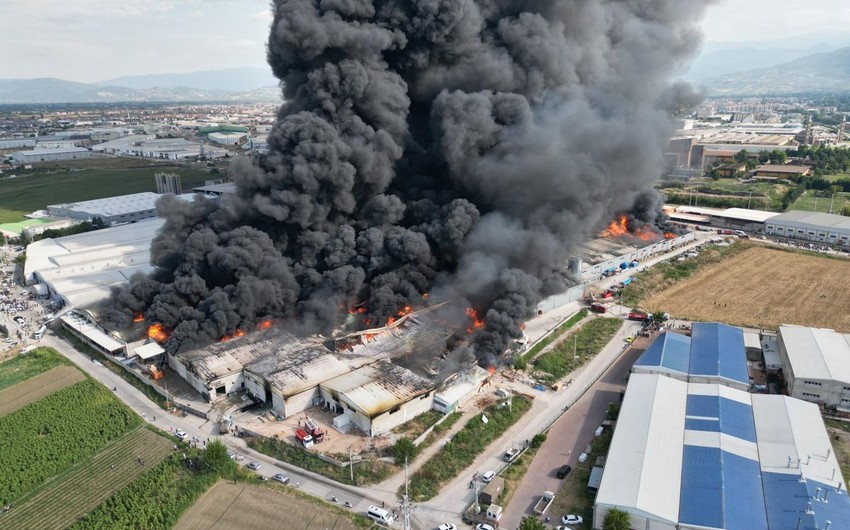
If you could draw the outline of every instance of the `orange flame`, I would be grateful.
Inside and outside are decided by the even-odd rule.
[[[601,237],[618,237],[628,233],[628,220],[626,216],[621,214],[617,218],[616,220],[611,221],[607,229],[603,230],[600,234]]]
[[[469,306],[466,310],[466,316],[469,317],[473,321],[471,326],[467,327],[466,331],[470,334],[476,329],[482,328],[485,324],[483,320],[480,319],[475,309]]]
[[[394,317],[388,317],[386,323],[387,326],[392,325],[396,320],[396,318]]]
[[[136,313],[132,321],[135,323],[142,322],[144,321],[144,317],[142,313]]]
[[[238,329],[231,335],[226,335],[219,339],[219,342],[225,342],[234,338],[243,337],[245,334],[244,330]]]
[[[272,326],[273,322],[270,320],[265,320],[260,322],[257,326],[259,330],[264,330],[268,329]]]
[[[665,232],[663,235],[665,239],[673,239],[677,237],[677,235],[673,233],[669,232]]]
[[[156,323],[148,327],[147,336],[155,341],[159,343],[163,343],[167,341],[169,337],[169,333],[165,330],[161,323]]]
[[[352,308],[348,310],[349,315],[364,314],[366,313],[366,308],[361,306],[361,307]]]
[[[430,295],[426,292],[427,293],[423,293],[422,296],[423,299],[428,299]]]
[[[487,370],[491,375],[495,373],[496,369],[495,366],[490,365],[490,366],[487,367]]]

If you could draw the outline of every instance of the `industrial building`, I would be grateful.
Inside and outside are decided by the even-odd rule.
[[[780,530],[841,528],[850,518],[850,501],[838,462],[816,405],[785,396],[749,393],[722,385],[710,383],[691,383],[658,374],[634,374],[630,378],[594,506],[593,529],[600,529],[608,511],[615,507],[630,514],[630,527],[643,530]]]
[[[182,187],[181,178],[179,174],[159,172],[161,173],[155,173],[155,175],[157,194],[171,193],[177,195],[182,195]]]
[[[213,132],[208,135],[208,139],[215,144],[224,145],[241,145],[247,141],[247,134],[239,132]]]
[[[25,279],[28,284],[41,284],[45,294],[65,305],[84,307],[102,301],[109,296],[111,287],[125,284],[133,273],[139,272],[146,273],[154,269],[150,264],[150,242],[163,224],[162,220],[152,219],[136,223],[53,239],[43,239],[28,245],[26,254],[27,258],[24,269]]]
[[[741,329],[718,323],[703,323],[697,322],[692,325],[691,337],[672,332],[661,333],[635,363],[632,369],[632,373],[660,374],[687,382],[716,383],[745,391],[749,389],[750,383],[744,339],[744,335]]]
[[[212,401],[231,392],[246,391],[260,402],[269,403],[274,413],[283,418],[298,414],[311,407],[319,406],[337,414],[333,421],[335,428],[345,431],[353,426],[371,436],[383,433],[434,407],[435,384],[428,378],[419,375],[392,361],[402,361],[408,355],[436,357],[442,350],[449,332],[428,323],[424,310],[401,318],[389,326],[356,333],[335,339],[332,349],[322,338],[298,338],[275,329],[264,330],[188,352],[166,355],[169,366],[196,389],[205,399]],[[464,401],[478,389],[459,376],[455,382],[459,389],[449,392],[456,401]]]
[[[155,203],[162,196],[151,191],[72,203],[48,205],[46,210],[50,216],[58,218],[66,218],[89,221],[99,217],[108,226],[135,222],[156,217],[156,210]]]
[[[838,215],[817,212],[801,211],[788,211],[771,218],[765,225],[765,234],[772,236],[790,238],[808,241],[847,246],[850,245],[850,218]]]
[[[128,156],[172,160],[181,160],[195,157],[218,158],[226,156],[228,152],[224,149],[207,146],[201,142],[187,140],[183,138],[172,138],[158,139],[154,136],[140,135],[130,135],[96,145],[92,149],[93,151],[120,156]]]
[[[810,166],[765,164],[767,165],[761,165],[756,168],[754,174],[755,177],[771,177],[779,179],[788,179],[792,177],[803,176],[809,176],[812,172]]]
[[[210,196],[218,197],[219,198],[227,194],[236,194],[236,186],[234,182],[223,182],[225,183],[209,184],[192,188],[192,193],[201,193]]]
[[[42,162],[59,161],[88,158],[92,156],[91,152],[87,149],[80,147],[64,147],[66,148],[46,149],[37,149],[30,151],[21,151],[10,154],[11,159],[14,163],[23,164],[28,164]]]
[[[779,354],[788,394],[793,397],[850,412],[850,334],[842,334],[830,329],[824,329],[787,325],[782,325],[779,330],[777,340]]]
[[[775,212],[771,212],[741,208],[735,208],[719,209],[695,206],[673,205],[666,205],[665,211],[671,220],[684,223],[710,226],[723,229],[738,230],[754,233],[762,233],[767,231],[767,223],[780,215]]]
[[[0,149],[7,149],[27,147],[36,147],[37,138],[21,138],[0,138]]]

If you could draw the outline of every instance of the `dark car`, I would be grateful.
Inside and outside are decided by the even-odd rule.
[[[571,471],[571,466],[567,465],[563,465],[558,469],[557,474],[557,478],[561,479],[565,478]]]

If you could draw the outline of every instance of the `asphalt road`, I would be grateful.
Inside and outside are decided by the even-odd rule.
[[[543,492],[547,490],[557,492],[560,488],[562,480],[556,477],[557,469],[564,464],[575,466],[578,457],[592,440],[596,429],[605,420],[609,403],[619,403],[620,391],[625,388],[625,378],[634,363],[644,350],[647,339],[643,339],[636,346],[628,349],[581,398],[554,423],[548,433],[546,442],[541,446],[505,510],[501,527],[508,529],[515,529],[523,517],[533,515],[533,507]],[[562,514],[549,513],[553,521],[558,520]]]

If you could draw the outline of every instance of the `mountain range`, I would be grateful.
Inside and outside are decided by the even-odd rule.
[[[710,95],[735,95],[739,96],[760,95],[781,95],[807,93],[827,93],[850,92],[850,46],[829,52],[811,54],[773,66],[722,75],[704,80],[701,84]]]
[[[254,68],[230,68],[226,69],[187,73],[127,76],[94,83],[83,83],[54,78],[16,79],[0,79],[0,104],[55,103],[157,102],[281,102],[281,92],[276,80],[268,69]]]

